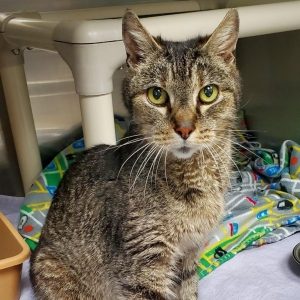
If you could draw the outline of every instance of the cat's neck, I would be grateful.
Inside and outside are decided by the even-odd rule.
[[[205,191],[211,190],[208,192],[224,192],[228,185],[231,161],[230,154],[231,156],[230,144],[222,146],[227,149],[227,152],[219,153],[214,155],[208,151],[201,151],[197,152],[191,157],[187,159],[180,159],[170,155],[166,162],[165,172],[166,180],[172,182],[172,186],[177,190],[184,190],[197,189]]]

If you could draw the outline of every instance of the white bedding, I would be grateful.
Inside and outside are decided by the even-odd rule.
[[[300,233],[297,234],[276,243],[244,251],[240,253],[234,258],[217,269],[199,282],[199,299],[204,300],[275,300],[300,299],[300,266],[295,263],[292,258],[292,249],[300,240]],[[0,196],[0,210],[11,220],[13,224],[17,224],[18,218],[18,209],[24,198]],[[22,275],[22,287],[21,300],[34,300],[29,280],[28,273],[29,266],[28,261],[24,263]]]

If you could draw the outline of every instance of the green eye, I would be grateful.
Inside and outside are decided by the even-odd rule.
[[[211,103],[217,99],[219,92],[219,90],[217,86],[213,84],[211,84],[202,88],[199,93],[199,98],[202,103],[207,104]]]
[[[154,105],[160,106],[164,106],[167,102],[169,98],[167,92],[161,88],[159,87],[152,87],[147,90],[147,96],[149,101]]]

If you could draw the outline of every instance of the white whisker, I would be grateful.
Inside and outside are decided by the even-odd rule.
[[[153,161],[153,165],[152,163],[151,167],[153,166],[152,170],[151,179],[151,185],[152,183],[154,174],[155,166],[157,160],[161,151],[162,151],[162,148],[158,146],[158,148],[160,148],[157,152],[157,153]]]
[[[232,190],[231,180],[231,176],[230,172],[225,164],[218,153],[214,147],[213,146],[211,150],[214,151],[214,152],[217,156],[218,157],[220,162],[222,166],[223,169],[224,167],[224,171],[226,175],[228,182],[229,185]],[[218,145],[214,143],[215,147],[216,145],[223,153],[223,149]],[[228,153],[224,151],[225,154],[230,158],[230,157]]]
[[[269,163],[266,161],[261,157],[254,152],[252,151],[248,148],[237,142],[235,142],[231,140],[224,137],[222,137],[223,139],[231,141],[232,143],[242,148],[251,153],[256,157],[262,159],[265,163]]]
[[[156,170],[155,175],[155,188],[156,186],[157,178],[158,170],[161,159],[163,155],[163,151],[164,149],[162,146],[161,149],[158,151],[161,153],[158,161]]]
[[[131,140],[123,144],[112,145],[107,148],[106,149],[101,151],[101,153],[110,150],[114,149],[114,151],[116,151],[120,148],[124,146],[126,146],[130,144],[136,143],[144,140],[148,140],[151,138],[147,138],[146,137],[142,138],[139,138]]]
[[[153,164],[154,163],[157,156],[156,154],[155,158],[152,163],[147,174],[146,180],[145,182],[144,193],[144,197],[145,199],[147,185],[148,179],[151,172],[151,171]],[[155,154],[156,149],[160,146],[156,146],[152,151],[150,156],[149,157],[149,158],[145,165],[146,167],[146,165],[151,158],[153,154]]]
[[[155,143],[153,142],[150,143],[146,145],[149,146],[145,148],[139,155],[135,161],[131,169],[129,178],[130,178],[131,181],[132,173],[133,171],[135,166],[140,158],[147,149]]]
[[[167,156],[168,150],[166,147],[165,151],[166,149],[164,162],[165,164],[165,177],[167,185],[168,186],[167,171],[166,165],[167,163]]]
[[[143,171],[148,161],[152,155],[153,151],[154,149],[155,151],[156,146],[152,146],[152,147],[148,152],[148,153],[141,164],[137,172],[133,183],[129,190],[132,190],[135,185],[136,182],[138,178]]]
[[[230,154],[225,151],[224,148],[220,147],[219,145],[215,144],[215,146],[217,146],[222,152],[226,154],[229,159],[231,160],[235,167],[241,177],[242,177],[241,171],[240,170],[237,164],[233,159]],[[228,141],[233,142],[229,139],[225,139]],[[221,141],[220,138],[219,140]]]
[[[204,144],[205,149],[209,152],[216,165],[216,167],[218,171],[220,178],[220,179],[222,183],[222,178],[221,171],[220,171],[218,162],[215,157],[211,150],[207,144]]]
[[[147,146],[149,146],[152,144],[147,144],[149,143],[146,144],[139,148],[135,151],[124,161],[119,170],[117,177],[118,178],[121,171],[123,167],[130,158],[138,152],[140,151]]]

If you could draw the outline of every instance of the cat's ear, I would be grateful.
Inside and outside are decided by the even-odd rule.
[[[235,61],[235,51],[238,38],[239,30],[239,18],[238,13],[236,9],[230,9],[222,21],[214,31],[207,42],[204,46],[207,50],[216,54],[223,57],[226,62],[230,63]]]
[[[162,47],[158,44],[155,40],[148,32],[143,26],[139,20],[138,16],[134,13],[132,11],[128,10],[123,18],[122,29],[123,39],[125,47],[127,54],[127,63],[129,67],[133,67],[137,64],[151,52],[156,51]]]

